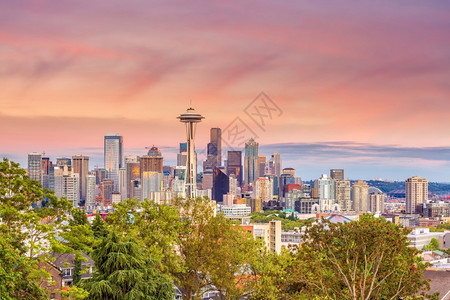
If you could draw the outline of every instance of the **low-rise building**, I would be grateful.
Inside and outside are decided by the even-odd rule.
[[[439,241],[440,239],[441,241],[444,234],[443,232],[430,232],[429,228],[414,228],[411,233],[407,235],[407,236],[410,241],[410,246],[421,250],[425,247],[423,246],[428,246],[433,238],[435,238]]]

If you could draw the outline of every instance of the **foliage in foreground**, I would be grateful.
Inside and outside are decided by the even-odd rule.
[[[293,254],[295,258],[294,263],[290,267],[291,273],[289,289],[302,294],[318,295],[322,298],[329,299],[396,299],[425,293],[429,288],[428,282],[422,278],[426,266],[418,255],[419,251],[409,245],[406,235],[410,232],[380,218],[376,219],[371,215],[362,215],[358,221],[341,224],[333,224],[324,220],[308,228],[305,234],[305,243]]]

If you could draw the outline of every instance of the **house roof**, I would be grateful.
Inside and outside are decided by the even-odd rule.
[[[431,279],[430,284],[430,290],[428,293],[432,294],[436,292],[440,293],[439,299],[442,300],[450,300],[450,272],[442,271],[424,271],[424,278],[427,279]]]

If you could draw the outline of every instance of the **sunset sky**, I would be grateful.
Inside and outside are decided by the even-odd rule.
[[[308,180],[317,178],[331,168],[344,168],[349,179],[370,179],[376,177],[400,180],[416,175],[435,181],[450,182],[450,1],[264,1],[111,1],[12,1],[0,0],[0,154],[25,165],[28,152],[44,152],[52,158],[82,154],[91,156],[91,167],[103,164],[103,136],[110,131],[124,135],[125,154],[145,154],[147,145],[160,147],[168,165],[174,163],[178,144],[186,139],[183,125],[175,118],[191,104],[206,118],[198,127],[196,143],[200,153],[205,148],[211,127],[225,128],[238,116],[256,134],[261,154],[281,153],[284,167],[295,167],[298,176]],[[246,114],[245,109],[263,91],[281,111],[260,129]]]

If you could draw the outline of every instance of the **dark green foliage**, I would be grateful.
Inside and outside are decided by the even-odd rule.
[[[94,249],[93,256],[96,266],[96,270],[92,278],[82,283],[82,285],[89,293],[89,299],[173,299],[173,285],[169,278],[161,274],[154,268],[154,264],[145,254],[141,245],[132,239],[121,240],[115,233],[111,233],[107,237],[103,239],[99,246]]]
[[[92,223],[91,227],[95,238],[98,239],[106,237],[108,235],[109,231],[107,227],[106,223],[100,215],[100,214],[97,213]]]

